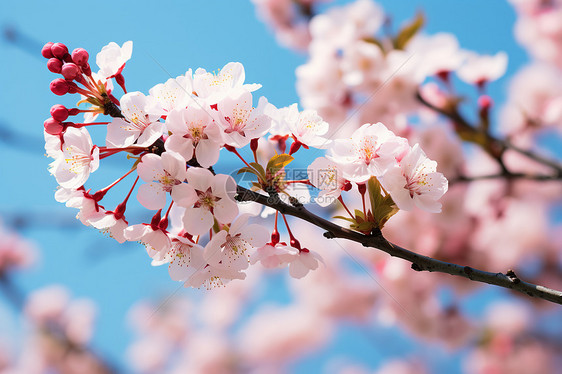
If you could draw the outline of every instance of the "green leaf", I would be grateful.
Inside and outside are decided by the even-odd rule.
[[[370,37],[362,39],[366,42],[369,43],[376,45],[385,55],[385,50],[382,41],[375,37]]]
[[[258,175],[256,171],[253,169],[249,167],[244,167],[240,169],[239,169],[237,173],[237,174],[246,173],[250,173],[256,175]]]
[[[335,218],[344,220],[354,223],[356,223],[355,219],[349,218],[350,217],[340,216],[335,216],[332,218]]]
[[[371,210],[376,227],[382,229],[384,225],[393,215],[397,213],[399,209],[396,206],[390,195],[384,195],[379,181],[375,177],[371,177],[368,182],[368,188],[371,205]]]
[[[364,214],[361,210],[355,209],[355,215],[356,219],[359,218],[361,218],[363,220],[365,219],[365,215]]]
[[[372,231],[372,229],[376,226],[374,223],[370,222],[362,222],[362,223],[355,225],[351,225],[351,228],[357,230],[357,231],[368,232]]]
[[[398,34],[395,38],[393,43],[395,48],[401,50],[405,48],[407,44],[416,34],[423,26],[425,22],[425,18],[422,12],[418,12],[415,18],[411,22],[407,24],[400,30]]]
[[[290,155],[286,154],[279,154],[281,155],[276,155],[271,158],[268,163],[266,169],[273,174],[274,174],[279,170],[287,165],[295,159]]]
[[[259,163],[255,162],[251,162],[250,164],[259,174],[264,181],[266,178],[266,173],[263,167]]]

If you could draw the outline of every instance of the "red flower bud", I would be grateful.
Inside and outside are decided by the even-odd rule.
[[[62,67],[61,74],[68,80],[74,80],[81,72],[80,68],[75,64],[73,63],[65,63]]]
[[[60,96],[64,95],[69,92],[70,88],[70,86],[67,81],[61,78],[57,78],[50,83],[50,90],[55,94]]]
[[[80,66],[82,66],[86,63],[88,62],[89,56],[88,52],[85,49],[81,48],[76,48],[72,53],[72,59],[74,63]]]
[[[60,135],[63,130],[64,130],[64,126],[58,121],[52,118],[48,118],[48,119],[44,121],[44,128],[47,133],[51,135]]]
[[[51,51],[54,57],[59,59],[63,59],[68,52],[68,50],[67,46],[61,43],[54,43],[51,47]]]
[[[57,105],[52,106],[50,110],[50,113],[53,119],[57,121],[61,122],[65,121],[68,117],[69,113],[68,109],[64,106],[60,104],[55,104]]]
[[[43,57],[49,59],[53,57],[53,55],[51,49],[51,48],[54,43],[50,42],[47,42],[42,48],[41,53]]]
[[[47,66],[48,70],[56,74],[61,73],[63,63],[62,62],[62,61],[56,58],[50,58],[47,63]]]

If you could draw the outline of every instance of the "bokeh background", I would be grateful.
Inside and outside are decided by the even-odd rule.
[[[133,55],[124,72],[128,90],[147,92],[153,85],[182,74],[189,68],[203,67],[209,71],[218,69],[231,60],[242,62],[246,69],[246,82],[263,84],[260,94],[279,107],[298,102],[295,86],[295,68],[306,61],[306,57],[278,45],[273,34],[256,16],[253,4],[247,0],[219,0],[90,2],[3,0],[0,4],[0,25],[3,33],[0,42],[0,174],[0,217],[4,224],[34,242],[37,248],[38,259],[33,268],[14,275],[14,283],[26,293],[49,284],[62,284],[70,289],[73,296],[92,298],[97,305],[96,331],[91,344],[99,352],[126,367],[125,353],[134,333],[127,325],[127,312],[140,299],[152,299],[163,304],[168,296],[188,295],[196,299],[206,290],[184,289],[170,279],[165,268],[152,267],[143,247],[135,243],[121,245],[74,220],[75,212],[56,202],[53,196],[57,184],[47,171],[48,159],[44,156],[42,125],[54,103],[73,105],[76,99],[69,97],[57,98],[49,90],[49,82],[55,77],[46,69],[46,61],[40,55],[40,48],[46,41],[63,42],[71,48],[84,47],[93,56],[111,40],[121,44],[129,39],[134,42]],[[490,94],[500,103],[505,97],[509,76],[528,61],[528,57],[513,39],[514,9],[505,1],[403,1],[381,0],[380,4],[398,25],[423,9],[427,18],[426,33],[443,31],[455,34],[463,47],[480,53],[495,53],[503,49],[510,55],[507,76],[490,86]],[[343,357],[373,369],[389,358],[415,354],[425,358],[436,372],[460,373],[462,352],[452,352],[436,345],[417,344],[396,328],[363,327],[352,323],[344,323],[338,329],[337,338],[323,351],[304,358],[291,366],[292,373],[314,372],[336,357]],[[12,305],[0,297],[0,337],[16,346],[23,335],[23,320]],[[266,291],[248,307],[248,314],[262,302],[282,304],[288,302],[283,272],[269,276]],[[497,289],[485,288],[463,302],[467,312],[477,317],[482,314],[482,306],[502,295]]]

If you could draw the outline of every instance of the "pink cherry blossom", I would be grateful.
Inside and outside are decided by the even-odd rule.
[[[135,143],[139,146],[149,146],[163,134],[164,128],[164,124],[158,121],[160,114],[149,114],[147,111],[148,99],[142,92],[132,92],[124,95],[121,99],[121,109],[124,119],[120,118],[114,118],[107,128],[107,133],[106,142],[109,147],[124,147],[129,146]]]
[[[327,147],[331,141],[323,136],[329,131],[329,125],[319,116],[315,110],[309,110],[299,111],[296,103],[288,107],[284,108],[278,110],[274,121],[276,128],[272,129],[271,133],[277,135],[292,135],[294,139],[304,145],[322,149]],[[276,115],[272,109],[270,116]]]
[[[441,212],[441,203],[437,201],[448,190],[448,183],[446,178],[440,173],[436,171],[437,163],[427,158],[417,143],[402,159],[399,166],[395,166],[387,171],[380,180],[383,186],[389,193],[399,209],[408,210],[413,209],[414,205],[421,209],[431,212]]]
[[[206,233],[213,226],[215,218],[220,223],[224,224],[229,223],[235,218],[238,213],[238,209],[237,205],[233,199],[236,185],[232,177],[225,175],[213,175],[209,170],[202,168],[188,168],[186,176],[187,184],[178,185],[178,196],[186,197],[178,201],[178,205],[186,207],[183,219],[184,228],[191,234],[198,235]]]
[[[295,254],[289,262],[289,274],[294,278],[300,279],[308,274],[310,270],[314,270],[318,268],[318,261],[323,262],[323,261],[320,255],[307,249],[304,249],[299,251]]]
[[[343,176],[348,180],[361,183],[366,181],[372,176],[381,176],[389,168],[396,164],[396,157],[403,153],[407,145],[406,139],[398,137],[380,122],[376,124],[366,124],[362,126],[354,132],[350,139],[337,139],[329,149],[330,153],[328,158],[341,165],[343,172]]]
[[[238,62],[230,62],[223,67],[216,75],[208,72],[204,69],[200,68],[196,70],[193,76],[193,89],[197,96],[203,99],[210,105],[218,103],[225,97],[237,91],[253,92],[262,86],[258,84],[244,84],[245,76],[244,66]]]
[[[137,198],[142,205],[148,209],[156,210],[161,209],[165,206],[167,193],[170,193],[174,201],[178,202],[183,199],[191,200],[196,196],[185,196],[186,190],[179,187],[186,177],[186,165],[185,160],[179,154],[167,151],[160,156],[153,154],[147,154],[142,157],[140,162],[137,167],[137,171],[140,178],[147,183],[140,186],[138,191]]]
[[[269,243],[259,248],[255,252],[250,255],[250,263],[253,264],[260,262],[263,267],[268,268],[281,268],[286,267],[298,251],[298,249],[288,246],[284,243],[277,243],[273,245]]]
[[[132,54],[133,45],[132,41],[126,41],[121,48],[116,42],[112,42],[102,48],[102,49],[96,56],[96,63],[100,69],[99,74],[105,78],[109,78],[121,73],[126,62],[131,58]]]
[[[83,185],[89,177],[90,173],[94,172],[99,167],[99,148],[93,145],[88,131],[84,128],[77,128],[69,127],[65,133],[62,148],[62,154],[58,154],[56,159],[51,165],[51,169],[58,183],[65,188],[77,188]]]
[[[345,187],[348,181],[343,176],[343,172],[340,166],[335,162],[325,157],[319,157],[308,166],[308,176],[310,183],[321,190],[315,200],[320,206],[327,206],[334,202],[341,194],[341,192]]]
[[[183,109],[190,105],[194,104],[195,100],[193,93],[193,85],[191,68],[183,75],[179,76],[174,79],[170,78],[164,83],[160,83],[156,85],[149,90],[149,101],[146,109],[147,113],[159,116],[167,116],[173,109]]]
[[[203,271],[207,264],[204,260],[203,255],[204,248],[188,238],[179,235],[177,236],[171,236],[171,246],[167,253],[161,261],[153,261],[153,265],[157,265],[169,262],[168,269],[171,279],[184,282],[187,281],[197,273]]]
[[[508,58],[507,54],[504,52],[498,52],[495,56],[481,55],[471,52],[467,52],[465,63],[456,71],[459,78],[469,84],[480,84],[497,80],[504,75],[507,68]]]
[[[225,268],[240,271],[248,268],[249,257],[256,247],[263,246],[268,239],[268,233],[266,228],[257,224],[247,224],[250,215],[242,215],[233,222],[228,231],[222,230],[215,234],[205,249],[204,256],[205,260],[212,266],[219,268]]]
[[[125,237],[125,231],[128,226],[128,222],[122,217],[117,217],[114,212],[107,211],[102,214],[95,215],[87,221],[94,227],[109,235],[110,237],[115,239],[118,243],[123,243],[127,240]]]
[[[138,225],[129,226],[125,231],[124,237],[130,241],[138,241],[145,245],[147,252],[152,259],[158,262],[163,260],[170,249],[171,245],[171,240],[169,235],[166,231],[148,224],[136,224]]]
[[[271,124],[271,118],[263,112],[269,104],[265,97],[260,98],[257,108],[252,107],[252,95],[249,91],[239,90],[230,94],[217,104],[218,111],[214,113],[218,125],[223,131],[223,141],[227,144],[236,147],[243,147],[249,143],[251,139],[258,138],[264,135],[269,131]]]
[[[165,142],[166,149],[177,152],[183,156],[188,161],[195,157],[199,164],[204,167],[208,167],[214,165],[218,160],[220,152],[221,143],[221,131],[213,119],[210,113],[212,109],[204,109],[196,105],[185,108],[172,110],[169,114],[166,120],[166,125],[168,129],[172,134]]]

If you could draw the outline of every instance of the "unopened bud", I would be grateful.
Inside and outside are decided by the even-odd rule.
[[[69,113],[68,109],[64,106],[60,104],[56,104],[51,107],[50,111],[51,117],[57,121],[61,122],[65,121],[68,117]]]
[[[493,101],[491,97],[487,95],[481,95],[478,99],[478,107],[482,110],[488,110],[493,105]]]
[[[50,83],[50,90],[55,94],[60,96],[64,95],[70,91],[70,87],[69,83],[65,80],[61,78],[57,78]]]
[[[50,58],[47,63],[47,66],[48,70],[56,74],[61,73],[63,62],[60,60],[56,58]]]
[[[89,56],[88,52],[85,49],[81,48],[76,48],[72,53],[71,57],[74,63],[80,66],[82,66],[86,63],[88,62]]]
[[[54,57],[59,59],[63,59],[68,52],[68,50],[67,46],[61,43],[54,43],[51,47],[51,51]]]
[[[44,121],[44,128],[47,133],[51,135],[59,135],[63,132],[64,128],[64,124],[63,126],[62,123],[58,121],[53,118],[48,118],[48,119]]]
[[[74,80],[81,72],[80,68],[75,64],[73,63],[66,63],[62,66],[61,73],[67,80]]]
[[[48,42],[42,47],[41,52],[41,53],[43,57],[48,59],[53,58],[53,54],[52,53],[51,48],[54,43],[50,42]]]

